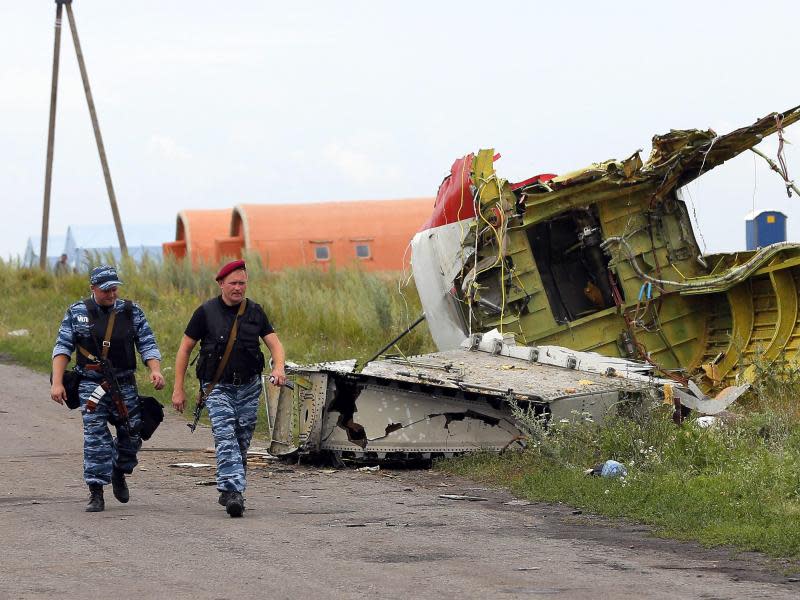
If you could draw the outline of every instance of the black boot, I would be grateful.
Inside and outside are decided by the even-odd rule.
[[[99,484],[89,484],[90,498],[85,510],[87,512],[100,512],[104,510],[103,486]]]
[[[229,496],[226,505],[226,512],[232,517],[241,517],[244,510],[244,500],[242,495],[240,492],[232,491]]]
[[[224,490],[220,492],[220,493],[218,501],[221,506],[227,507],[227,503],[229,499],[232,492],[227,490]]]
[[[112,473],[111,482],[114,497],[121,503],[127,503],[129,500],[129,490],[126,482],[125,473],[115,468]]]

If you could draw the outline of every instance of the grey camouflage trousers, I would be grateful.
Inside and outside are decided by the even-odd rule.
[[[79,389],[84,435],[84,479],[87,484],[108,485],[111,480],[112,470],[116,468],[127,474],[131,473],[138,462],[137,453],[143,443],[138,433],[131,434],[121,426],[116,426],[117,437],[113,438],[108,427],[109,417],[113,420],[119,417],[109,393],[102,397],[94,413],[86,410],[87,399],[98,385],[98,381],[83,379],[80,383]],[[136,385],[120,385],[121,392],[129,413],[129,420],[132,431],[138,432],[141,418]]]
[[[217,490],[222,491],[231,491],[244,492],[246,487],[246,456],[256,424],[259,401],[262,390],[262,381],[260,376],[255,376],[251,381],[241,385],[218,383],[206,400],[215,443],[217,467]]]

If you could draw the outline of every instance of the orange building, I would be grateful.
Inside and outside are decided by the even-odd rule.
[[[230,227],[232,209],[214,209],[212,210],[185,210],[178,213],[176,227],[176,240],[172,242],[167,242],[162,245],[164,255],[172,255],[178,258],[185,258],[188,254],[193,264],[201,262],[217,263],[218,259],[216,244],[217,240],[225,238],[228,234]]]
[[[195,264],[199,260],[219,262],[225,257],[241,257],[245,250],[248,255],[257,254],[268,269],[277,270],[287,267],[316,264],[324,268],[331,264],[343,267],[358,262],[365,270],[401,270],[410,239],[430,217],[435,198],[336,202],[284,205],[245,204],[236,206],[230,211],[183,211],[179,214],[176,242],[164,244],[164,252],[179,255],[181,241]],[[227,213],[228,225],[222,232],[219,227],[201,226],[195,223],[205,223],[211,212]],[[182,216],[185,224],[181,230]]]

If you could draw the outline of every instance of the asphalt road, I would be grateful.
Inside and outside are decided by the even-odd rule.
[[[231,520],[217,503],[213,482],[213,468],[185,469],[168,466],[177,462],[213,463],[210,430],[203,428],[191,436],[182,419],[171,415],[140,454],[140,466],[130,480],[131,502],[119,505],[107,489],[105,513],[84,513],[87,492],[82,480],[81,415],[49,401],[47,377],[8,363],[0,366],[0,598],[85,598],[112,595],[121,598],[457,598],[666,598],[800,598],[800,582],[756,554],[740,555],[652,537],[646,528],[579,514],[564,506],[507,504],[515,499],[504,492],[431,471],[401,470],[370,472],[325,469],[268,462],[251,467],[245,517]],[[487,499],[475,502],[439,498],[443,494],[465,494]]]

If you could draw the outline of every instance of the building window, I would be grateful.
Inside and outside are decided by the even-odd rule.
[[[356,257],[360,259],[367,259],[371,258],[371,253],[370,248],[368,244],[356,244],[355,249]]]
[[[324,245],[320,245],[314,247],[315,259],[317,261],[328,261],[330,258],[330,254],[328,246]]]

